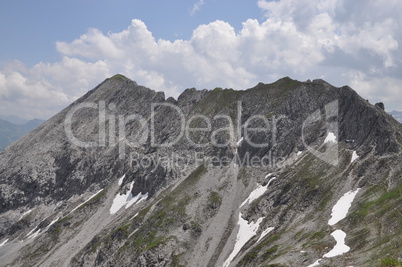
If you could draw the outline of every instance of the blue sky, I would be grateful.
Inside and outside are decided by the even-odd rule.
[[[279,0],[275,1],[261,0],[247,1],[207,0],[183,1],[77,0],[64,1],[58,0],[4,0],[0,4],[0,115],[12,114],[27,118],[48,118],[107,78],[117,73],[121,73],[143,85],[176,97],[186,88],[195,87],[199,89],[221,87],[244,89],[252,87],[259,82],[269,83],[285,76],[300,80],[322,78],[336,86],[349,85],[372,103],[383,101],[387,110],[402,110],[402,46],[402,19],[399,14],[402,7],[402,0]]]
[[[8,0],[0,2],[0,31],[3,37],[1,42],[0,63],[17,59],[31,66],[41,61],[50,62],[60,60],[60,55],[55,48],[55,41],[71,41],[83,34],[90,28],[96,28],[105,33],[112,32],[119,32],[126,29],[133,19],[138,19],[144,22],[157,40],[161,38],[173,41],[177,39],[187,39],[191,37],[193,30],[199,26],[219,19],[229,22],[236,30],[241,29],[242,22],[249,18],[264,19],[263,11],[257,7],[257,3],[244,0],[233,1],[225,0],[212,0],[199,5],[199,9],[193,11],[196,1],[186,1],[182,0],[174,1],[159,0],[155,1],[135,0],[72,0],[66,1],[56,0],[37,0],[33,1],[23,0]]]

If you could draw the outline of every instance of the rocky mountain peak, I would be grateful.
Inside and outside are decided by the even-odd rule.
[[[186,89],[176,100],[143,86],[121,75],[115,75],[100,84],[35,130],[22,138],[0,154],[0,262],[13,265],[70,266],[92,265],[97,266],[257,266],[267,264],[283,266],[306,266],[316,261],[335,266],[372,266],[369,255],[381,255],[385,251],[393,258],[398,257],[399,249],[395,244],[402,232],[400,218],[393,208],[400,208],[402,126],[382,109],[370,104],[349,87],[335,87],[322,80],[300,82],[286,77],[269,84],[260,83],[252,88],[241,90],[216,88],[212,90]],[[335,242],[332,235],[345,234],[348,254],[334,252]],[[332,218],[330,212],[349,198],[344,217]]]

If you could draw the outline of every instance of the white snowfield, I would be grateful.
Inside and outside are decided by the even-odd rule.
[[[114,214],[124,206],[127,204],[129,196],[130,197],[132,198],[131,190],[132,190],[134,182],[131,182],[130,187],[127,193],[125,194],[117,194],[113,201],[112,205],[110,209],[110,214]]]
[[[344,194],[337,202],[333,207],[330,220],[328,222],[329,225],[334,225],[346,217],[349,210],[353,201],[360,189],[359,187],[354,191],[352,190]],[[345,243],[346,233],[341,230],[336,230],[331,234],[337,242],[334,248],[322,257],[328,258],[338,256],[343,254],[349,251],[351,249]],[[306,267],[312,267],[319,266],[319,264],[322,259],[320,259]]]
[[[248,224],[247,220],[244,220],[241,213],[239,213],[239,220],[238,222],[239,226],[239,230],[236,238],[236,242],[234,248],[232,252],[226,260],[223,265],[223,267],[227,267],[245,244],[254,236],[255,236],[261,222],[262,222],[263,218],[263,217],[259,218],[256,222],[250,222],[252,223]]]
[[[331,142],[336,144],[337,142],[337,138],[335,134],[331,132],[328,132],[328,136],[327,134],[325,141],[324,139],[324,143],[326,143]]]
[[[257,184],[257,188],[250,193],[249,197],[245,200],[243,202],[240,207],[243,207],[245,204],[250,203],[251,203],[255,200],[262,196],[267,190],[271,182],[277,178],[275,177],[274,177],[270,179],[266,185],[267,186],[263,186],[259,184]]]
[[[344,254],[350,250],[350,246],[349,248],[345,243],[346,233],[341,230],[337,230],[330,234],[333,236],[337,243],[333,249],[329,252],[323,256],[328,258],[333,257]]]
[[[242,214],[243,213],[239,212],[239,218],[238,222],[239,228],[236,239],[235,245],[231,253],[228,257],[223,264],[223,267],[229,266],[232,261],[236,256],[245,244],[254,236],[255,236],[264,217],[259,218],[256,222],[252,222],[248,223],[248,221],[242,218]],[[245,201],[241,204],[240,208],[246,204],[246,203],[250,203],[264,194],[268,188],[272,181],[276,179],[276,177],[272,177],[268,182],[266,186],[262,186],[258,183],[256,189],[252,191]],[[258,242],[266,236],[270,232],[275,229],[273,227],[269,227],[263,231],[257,241]],[[271,172],[264,177],[268,178],[272,176]]]
[[[110,214],[112,215],[116,213],[117,213],[124,205],[126,209],[133,205],[133,204],[138,203],[148,198],[148,193],[143,194],[139,193],[138,195],[133,197],[133,196],[131,192],[133,188],[134,182],[135,181],[131,182],[130,187],[127,193],[125,194],[117,194],[113,201],[113,203],[110,209]]]
[[[331,217],[327,224],[331,225],[331,226],[337,223],[346,217],[350,207],[354,199],[358,192],[359,192],[360,188],[359,188],[354,191],[350,191],[344,194],[337,202],[334,206],[332,210]]]
[[[353,151],[352,155],[351,162],[352,163],[359,158],[359,157],[356,152],[357,151]]]

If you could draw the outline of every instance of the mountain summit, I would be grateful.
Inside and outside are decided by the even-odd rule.
[[[402,207],[402,168],[400,164],[402,143],[402,126],[378,105],[371,105],[348,86],[335,87],[322,80],[302,82],[285,77],[271,84],[260,83],[254,87],[243,91],[218,88],[211,90],[187,89],[176,99],[142,86],[121,75],[116,75],[103,82],[39,127],[10,146],[0,154],[0,263],[11,266],[316,266],[320,264],[332,266],[389,266],[384,264],[401,261]]]

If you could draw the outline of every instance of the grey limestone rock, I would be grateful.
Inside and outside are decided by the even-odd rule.
[[[398,209],[397,193],[402,183],[400,162],[402,133],[401,125],[385,112],[383,105],[372,106],[348,86],[335,87],[322,80],[302,82],[285,77],[271,84],[260,83],[252,88],[240,91],[218,88],[211,90],[187,89],[176,99],[142,86],[121,75],[116,75],[103,82],[39,127],[0,153],[0,241],[9,239],[10,244],[0,247],[0,259],[12,265],[73,266],[221,266],[233,249],[238,229],[239,214],[250,224],[262,220],[256,234],[241,249],[231,264],[241,266],[258,266],[264,264],[280,264],[284,266],[298,266],[310,264],[322,256],[333,244],[330,234],[333,229],[327,225],[332,206],[345,192],[360,187],[363,195],[340,226],[349,233],[347,241],[352,247],[348,265],[370,266],[365,257],[387,247],[400,232],[400,226],[379,222],[384,227],[388,227],[387,240],[375,249],[357,241],[363,235],[367,244],[374,244],[379,236],[368,237],[378,232],[370,219],[378,215],[377,210],[363,207],[377,207],[386,218],[399,217],[381,200],[388,199]],[[148,199],[129,207],[124,207],[112,216],[109,211],[117,196],[128,195],[131,187],[131,197],[147,193]],[[332,145],[323,143],[330,133],[335,136],[339,160],[334,166],[309,152],[314,149],[323,154]],[[250,203],[240,206],[259,183],[264,187],[273,176],[277,177],[261,196]],[[37,245],[27,238],[29,230],[40,229]],[[275,231],[257,242],[263,230],[273,226]],[[182,132],[183,127],[204,128],[205,131]],[[341,258],[326,260],[339,267]],[[352,163],[352,153],[357,153],[358,159]],[[229,131],[216,131],[229,126],[233,122]],[[100,192],[91,199],[87,199],[93,192]],[[20,218],[29,208],[34,211]],[[259,127],[267,131],[249,131]],[[89,201],[73,211],[85,199]],[[265,164],[252,159],[266,159]],[[117,182],[124,175],[121,184]]]

